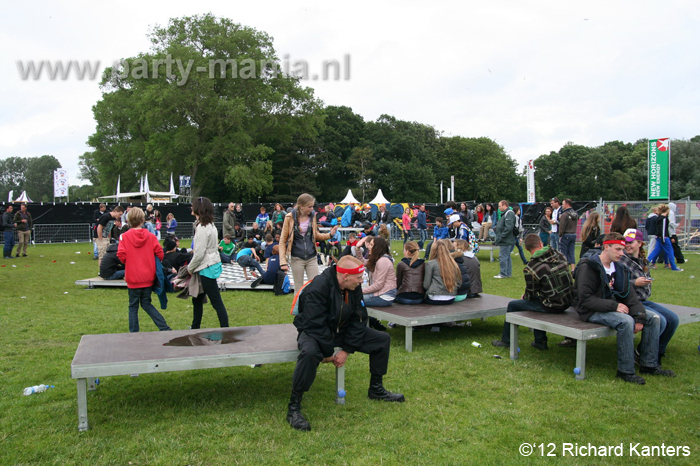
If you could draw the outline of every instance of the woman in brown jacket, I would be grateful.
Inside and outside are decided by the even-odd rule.
[[[311,280],[319,274],[317,259],[316,242],[327,240],[337,232],[337,226],[332,227],[330,233],[320,233],[315,215],[314,208],[315,198],[309,194],[303,193],[298,198],[295,208],[285,216],[279,245],[280,269],[286,272],[291,267],[295,289],[299,289],[304,282],[304,273],[306,272],[307,281]]]
[[[395,301],[400,304],[422,304],[425,291],[423,287],[424,269],[424,260],[419,258],[419,248],[417,243],[413,241],[408,241],[404,246],[404,258],[398,264],[396,268],[396,274],[398,287],[397,294]]]

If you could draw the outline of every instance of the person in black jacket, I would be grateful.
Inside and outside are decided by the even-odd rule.
[[[118,244],[111,244],[107,249],[100,263],[99,274],[100,277],[106,280],[115,280],[124,279],[125,271],[125,265],[117,258]]]
[[[391,337],[387,334],[367,327],[368,314],[361,299],[363,295],[361,285],[363,278],[364,267],[359,260],[350,256],[341,257],[338,264],[328,268],[305,287],[298,297],[298,314],[295,318],[294,324],[298,331],[298,347],[300,351],[294,372],[291,397],[288,407],[287,420],[294,429],[308,431],[312,428],[301,412],[301,403],[304,392],[309,390],[315,378],[318,366],[321,362],[331,362],[337,367],[343,367],[349,354],[357,351],[369,354],[369,362],[371,378],[368,393],[369,399],[396,402],[404,402],[403,394],[389,392],[383,386],[383,377],[387,372]],[[340,347],[340,351],[334,354],[334,347]]]
[[[587,259],[581,260],[575,270],[575,283],[577,294],[572,305],[577,311],[581,320],[605,325],[617,331],[618,367],[617,376],[625,381],[644,385],[645,379],[635,374],[634,363],[634,334],[641,331],[642,335],[639,347],[640,354],[639,361],[641,374],[675,376],[673,371],[662,369],[658,364],[659,326],[660,320],[657,314],[645,308],[640,302],[631,286],[630,272],[625,266],[618,262],[624,253],[625,241],[621,234],[614,232],[605,237],[602,252]]]

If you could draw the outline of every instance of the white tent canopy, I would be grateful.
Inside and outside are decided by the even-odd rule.
[[[116,195],[112,196],[102,196],[97,199],[115,199],[115,200],[132,198],[145,197],[147,202],[151,202],[155,198],[167,198],[171,201],[180,196],[175,194],[172,173],[170,177],[170,188],[169,192],[165,192],[151,191],[149,187],[148,174],[140,178],[140,191],[123,193],[120,190],[120,175],[118,178]]]
[[[390,204],[390,201],[385,198],[383,194],[381,189],[379,189],[377,194],[374,199],[369,202],[371,204]]]
[[[19,198],[15,199],[15,201],[13,202],[20,203],[29,203],[34,202],[27,196],[26,191],[23,191],[20,196]]]
[[[339,204],[360,204],[360,203],[353,195],[351,191],[351,189],[349,189],[344,199],[339,202]]]

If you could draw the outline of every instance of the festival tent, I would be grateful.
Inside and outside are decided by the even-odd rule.
[[[175,194],[172,173],[170,179],[170,188],[169,192],[162,192],[152,191],[149,189],[148,176],[147,174],[140,179],[140,190],[137,192],[132,192],[122,193],[120,190],[120,175],[118,179],[116,195],[112,196],[103,196],[98,199],[114,199],[118,201],[120,199],[128,199],[133,198],[146,197],[146,202],[151,202],[155,198],[167,198],[171,201],[179,196]]]
[[[351,191],[351,189],[349,189],[344,199],[339,202],[339,204],[360,204],[360,203],[353,195]]]
[[[19,198],[15,199],[14,202],[19,203],[32,203],[33,201],[27,196],[26,191],[22,191],[22,192]]]
[[[369,204],[390,204],[390,201],[385,198],[383,194],[381,189],[379,189],[377,194],[374,199],[369,202]]]

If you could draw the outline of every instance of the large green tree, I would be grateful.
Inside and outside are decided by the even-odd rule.
[[[308,135],[314,132],[321,102],[313,97],[313,90],[299,86],[298,78],[281,73],[271,38],[265,33],[210,14],[169,20],[167,27],[155,27],[149,35],[152,45],[150,52],[124,60],[121,68],[107,68],[101,82],[102,98],[93,108],[97,129],[87,142],[94,150],[91,155],[82,157],[87,169],[97,167],[103,187],[112,189],[118,175],[122,174],[122,190],[128,190],[136,186],[137,179],[148,171],[152,188],[165,189],[170,173],[192,175],[193,196],[214,191],[220,197],[252,200],[272,190],[272,162],[273,146],[287,143],[297,134]]]
[[[44,155],[39,157],[11,157],[0,161],[0,192],[5,197],[10,190],[14,191],[13,197],[18,197],[23,189],[28,195],[34,202],[48,202],[53,199],[54,181],[54,171],[62,166],[53,155]]]

